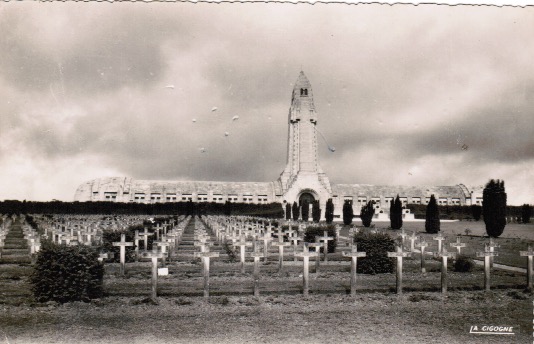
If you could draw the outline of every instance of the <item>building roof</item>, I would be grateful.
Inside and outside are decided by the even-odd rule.
[[[149,194],[153,193],[206,194],[223,194],[221,195],[236,194],[266,195],[273,198],[281,193],[281,188],[278,182],[232,182],[210,181],[160,181],[138,180],[122,177],[106,177],[92,180],[82,184],[78,188],[75,195],[75,200],[81,201],[85,200],[94,192],[140,193]]]
[[[388,185],[347,184],[332,184],[332,189],[333,195],[342,196],[359,196],[357,195],[373,197],[395,197],[398,195],[401,197],[429,197],[433,194],[437,197],[448,197],[459,198],[468,197],[470,196],[465,194],[461,186],[410,186]]]

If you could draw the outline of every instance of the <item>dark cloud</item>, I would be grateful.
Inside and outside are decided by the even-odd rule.
[[[74,6],[68,9],[60,5],[51,5],[47,12],[54,18],[67,11],[73,18],[61,17],[65,22],[62,28],[50,33],[57,36],[48,38],[44,42],[38,39],[45,35],[37,26],[50,24],[44,16],[37,23],[29,24],[28,19],[35,17],[35,13],[28,16],[14,8],[9,8],[1,13],[0,31],[4,33],[0,45],[0,71],[3,77],[21,90],[47,91],[52,85],[71,96],[84,96],[88,93],[107,92],[124,87],[140,87],[145,89],[161,79],[167,65],[162,50],[166,42],[171,39],[175,47],[182,50],[191,48],[192,35],[187,17],[175,20],[164,12],[144,11],[139,8],[122,6],[124,9],[101,11],[105,6],[92,5]],[[81,20],[82,15],[93,16],[92,20]]]
[[[320,161],[333,182],[406,183],[410,184],[476,182],[485,167],[510,175],[533,157],[532,125],[533,73],[531,66],[534,45],[528,33],[534,31],[534,9],[451,8],[444,6],[346,6],[342,5],[288,6],[275,4],[163,6],[159,4],[120,4],[54,4],[38,7],[31,4],[17,4],[0,13],[0,31],[5,33],[0,41],[0,89],[6,101],[0,103],[1,153],[13,152],[33,163],[34,178],[44,180],[52,165],[65,166],[65,171],[87,165],[77,178],[98,178],[102,175],[119,174],[145,179],[169,179],[251,181],[275,180],[286,164],[287,116],[293,85],[302,67],[312,84],[319,121]],[[61,198],[70,198],[76,185],[63,186]],[[469,164],[472,174],[458,174]],[[330,152],[324,139],[337,150]],[[521,175],[520,181],[530,180],[528,175]]]

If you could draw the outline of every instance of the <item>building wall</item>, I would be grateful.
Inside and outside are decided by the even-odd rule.
[[[303,193],[310,193],[315,199],[320,201],[323,216],[328,198],[333,198],[336,216],[341,214],[344,200],[348,199],[352,200],[354,213],[358,215],[362,205],[371,200],[375,200],[379,209],[388,211],[391,199],[399,195],[404,204],[427,204],[432,194],[436,197],[438,204],[459,205],[481,204],[482,196],[482,187],[468,188],[461,184],[454,186],[381,186],[358,184],[332,184],[322,170],[318,161],[317,144],[317,126],[318,117],[315,107],[311,85],[305,74],[301,71],[292,92],[292,98],[288,118],[288,134],[287,165],[276,182],[251,183],[202,181],[155,181],[135,180],[123,177],[94,179],[79,186],[74,197],[75,201],[98,201],[156,203],[188,201],[201,202],[214,202],[223,203],[227,201],[249,203],[297,202]]]

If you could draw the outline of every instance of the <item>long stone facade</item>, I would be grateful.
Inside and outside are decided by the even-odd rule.
[[[292,98],[288,118],[288,137],[287,164],[277,181],[271,182],[176,181],[159,181],[137,180],[125,177],[101,178],[86,182],[79,186],[74,197],[74,201],[103,201],[153,203],[186,201],[223,203],[227,201],[247,203],[265,204],[274,202],[287,203],[300,202],[304,199],[320,201],[321,208],[325,209],[326,201],[331,197],[335,206],[335,215],[339,217],[345,199],[352,201],[355,214],[359,214],[360,207],[368,201],[375,201],[378,211],[388,210],[391,200],[398,194],[404,204],[427,204],[432,193],[440,205],[469,205],[482,203],[482,186],[468,188],[462,184],[451,186],[382,186],[359,184],[331,184],[328,178],[321,168],[318,160],[317,123],[318,118],[315,108],[311,83],[301,71],[292,93]]]

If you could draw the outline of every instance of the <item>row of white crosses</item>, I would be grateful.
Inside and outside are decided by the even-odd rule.
[[[284,248],[293,243],[295,248],[294,254],[295,260],[299,257],[303,257],[303,294],[308,296],[309,290],[309,257],[317,257],[316,262],[319,263],[319,250],[323,247],[325,254],[325,260],[327,260],[328,246],[328,242],[334,239],[325,231],[323,236],[316,236],[316,243],[306,243],[302,246],[298,246],[298,242],[303,240],[299,233],[305,231],[305,226],[294,226],[299,229],[294,231],[289,223],[289,229],[284,233],[281,227],[273,231],[274,227],[269,223],[262,225],[253,225],[252,229],[259,229],[259,231],[253,231],[249,234],[254,238],[252,243],[246,241],[246,234],[238,230],[241,227],[233,221],[221,220],[227,223],[228,235],[224,237],[232,241],[232,246],[240,248],[240,262],[241,272],[244,273],[245,250],[247,246],[253,245],[253,251],[248,255],[254,259],[254,295],[259,296],[259,259],[263,257],[266,260],[269,250],[269,242],[274,241],[271,245],[279,248],[279,258],[278,267],[279,271],[283,271],[283,266]],[[353,258],[353,265],[351,281],[351,293],[354,294],[356,289],[356,259],[365,254],[357,251],[354,245],[354,250],[346,255]],[[214,219],[207,218],[211,228],[217,228],[216,231],[223,231],[220,226],[216,224],[218,220],[212,221]],[[259,242],[263,242],[264,249],[263,252],[259,252]],[[284,241],[284,234],[288,234],[288,242]],[[273,234],[277,234],[278,240],[273,240]],[[316,251],[310,252],[309,247],[314,247]],[[205,295],[207,295],[206,288]]]
[[[32,261],[32,263],[35,263],[37,253],[39,252],[41,244],[40,241],[40,236],[38,232],[33,228],[25,222],[22,226],[24,237],[27,241],[28,246],[29,250],[29,255]]]
[[[103,230],[119,230],[139,223],[149,218],[148,216],[130,216],[126,215],[122,216],[105,217],[93,215],[73,216],[68,216],[56,215],[51,219],[36,216],[39,227],[44,230],[45,236],[49,237],[55,242],[61,244],[73,245],[80,244],[89,245],[100,244],[102,237]]]
[[[210,221],[214,219],[208,217],[208,221],[211,225],[211,228],[215,228],[217,232],[225,232],[224,238],[231,240],[234,247],[239,247],[241,267],[241,271],[244,272],[245,248],[250,245],[243,237],[250,237],[263,242],[264,252],[264,262],[267,262],[269,253],[269,246],[278,247],[279,271],[283,269],[284,249],[292,244],[294,248],[293,253],[299,252],[298,243],[303,241],[302,233],[304,234],[306,227],[304,224],[294,225],[290,222],[288,224],[288,230],[284,233],[281,227],[275,229],[269,222],[262,224],[254,223],[245,234],[241,230],[244,225],[240,225],[239,218],[226,218],[215,217],[215,221]],[[334,239],[325,232],[323,236],[316,237],[316,242],[309,244],[309,247],[313,247],[317,253],[323,247],[324,256],[323,260],[328,261],[328,242]],[[216,224],[217,220],[226,224],[226,230],[222,229],[220,225]],[[316,261],[316,272],[319,264],[319,257]],[[273,240],[273,234],[277,236],[278,240]],[[284,241],[284,235],[287,235],[288,241]],[[295,262],[298,256],[294,256]],[[339,227],[336,233],[339,233]]]
[[[126,242],[125,238],[125,234],[121,234],[121,242],[112,242],[113,246],[120,247],[120,274],[125,275],[125,253],[126,247],[135,246],[135,256],[137,261],[141,255],[141,257],[146,257],[148,250],[148,238],[154,235],[154,233],[148,231],[148,229],[145,225],[143,232],[135,231],[134,238],[134,242]],[[171,246],[174,251],[176,245],[176,241],[181,237],[181,229],[176,227],[167,233],[167,236],[162,236],[162,240],[153,242],[153,244],[156,248],[161,246],[161,251],[163,255],[163,259],[167,254],[166,248]],[[140,253],[139,250],[139,242],[143,240],[144,247],[144,251]]]
[[[493,257],[498,256],[498,252],[494,250],[501,246],[496,243],[493,237],[490,236],[489,243],[485,243],[483,251],[476,252],[477,257],[484,257],[484,284],[485,290],[490,290],[490,271],[493,264]],[[439,234],[432,239],[438,241],[438,251],[434,256],[442,258],[441,275],[441,289],[444,294],[447,290],[447,259],[456,257],[456,253],[447,251],[445,247],[442,247],[442,243],[446,238]],[[388,253],[388,256],[397,258],[397,292],[400,293],[402,289],[402,258],[410,255],[414,250],[415,232],[412,232],[411,241],[411,252],[403,252],[401,247],[397,247],[397,252],[392,253]],[[534,252],[530,244],[527,251],[520,251],[520,256],[524,256],[528,258],[527,271],[527,288],[533,288],[534,278],[533,262]],[[424,261],[424,250],[428,245],[425,240],[421,237],[419,243],[415,246],[420,248],[421,266],[421,270],[424,274],[426,271]],[[456,242],[450,243],[450,246],[456,249],[459,256],[461,249],[466,247],[467,245],[461,242],[460,236],[457,236]],[[405,234],[403,230],[399,235],[404,242]]]
[[[396,267],[396,293],[401,295],[402,291],[402,274],[403,258],[410,257],[414,251],[404,251],[402,245],[396,246],[396,251],[392,252],[388,252],[388,257],[396,258],[397,262]],[[447,274],[447,259],[455,256],[457,254],[453,252],[448,252],[444,246],[442,250],[436,253],[434,256],[442,258],[441,271],[441,292],[446,294],[447,290],[448,281]],[[421,269],[424,274],[426,272],[424,262],[424,249],[428,244],[422,239],[417,246],[421,248]]]
[[[199,233],[198,238],[200,240],[201,252],[197,253],[196,256],[202,258],[204,263],[203,276],[204,274],[204,296],[209,297],[209,259],[218,256],[218,252],[209,252],[203,238],[204,233]],[[441,280],[442,288],[442,292],[447,292],[447,258],[455,256],[453,252],[448,252],[445,247],[440,250],[441,242],[445,239],[439,235],[433,239],[438,241],[438,251],[437,256],[442,258]],[[314,257],[318,256],[318,252],[310,252],[306,243],[302,252],[295,253],[295,257],[303,257],[303,292],[306,296],[309,291],[309,279],[308,275],[309,267],[309,257]],[[357,258],[365,256],[365,252],[358,252],[356,245],[353,245],[351,252],[344,252],[343,255],[352,258],[351,269],[351,295],[354,295],[356,290],[356,278]],[[410,256],[412,252],[403,252],[402,247],[398,246],[396,252],[389,252],[388,256],[397,258],[397,293],[402,293],[402,258]],[[265,253],[259,253],[255,244],[254,250],[250,255],[254,260],[254,294],[259,296],[259,268],[258,263],[260,257],[265,257]],[[421,259],[421,264],[422,270],[424,273],[424,248],[428,246],[423,239],[416,245],[422,250]],[[489,248],[499,246],[492,243],[488,246],[483,256],[490,257],[496,254]],[[530,246],[528,251],[520,253],[529,257],[529,264],[532,265],[532,258],[534,254]],[[458,241],[455,243],[451,243],[451,247],[456,247],[458,251],[466,245]],[[246,245],[240,246],[244,241],[244,233],[236,246],[240,247],[243,253]],[[489,288],[489,274],[485,273],[485,282],[486,288]],[[532,273],[529,273],[529,287],[532,283]],[[325,234],[323,238],[333,240]],[[280,240],[283,236],[279,235],[279,242],[284,242]],[[279,262],[279,269],[283,268],[280,262]],[[532,267],[529,267],[529,272],[532,272]],[[268,227],[266,233],[271,232]],[[244,264],[244,258],[240,259]],[[328,240],[322,242],[327,244]],[[316,250],[320,245],[316,245]],[[285,245],[278,247],[284,247]]]
[[[210,259],[213,258],[220,257],[218,252],[209,252],[209,246],[211,242],[209,241],[210,237],[204,225],[201,221],[195,221],[195,241],[194,245],[200,247],[200,252],[195,252],[194,255],[196,258],[200,258],[203,264],[203,271],[202,273],[204,282],[203,285],[203,293],[205,298],[209,298],[209,281]]]
[[[0,227],[0,257],[1,259],[2,255],[3,248],[5,244],[5,239],[7,235],[7,232],[10,227],[12,222],[11,218],[6,215],[2,216],[2,224]]]
[[[162,235],[161,240],[153,242],[153,247],[152,251],[148,251],[148,237],[154,235],[154,233],[148,232],[147,228],[145,227],[143,232],[135,231],[134,242],[126,242],[125,234],[121,234],[121,242],[113,242],[113,246],[117,246],[120,247],[120,274],[125,275],[125,259],[126,247],[133,246],[135,243],[136,251],[136,259],[138,260],[139,257],[144,258],[151,259],[152,263],[151,294],[151,298],[155,299],[157,296],[158,270],[158,259],[163,260],[163,266],[165,266],[165,260],[168,253],[166,249],[167,247],[171,246],[173,251],[175,249],[184,227],[191,219],[187,218],[182,222],[186,222],[181,226],[172,226],[172,222],[167,224],[172,229],[168,231],[165,236]],[[144,241],[144,250],[140,254],[138,248],[140,240]],[[102,253],[100,256],[100,260],[110,258],[109,253]]]

